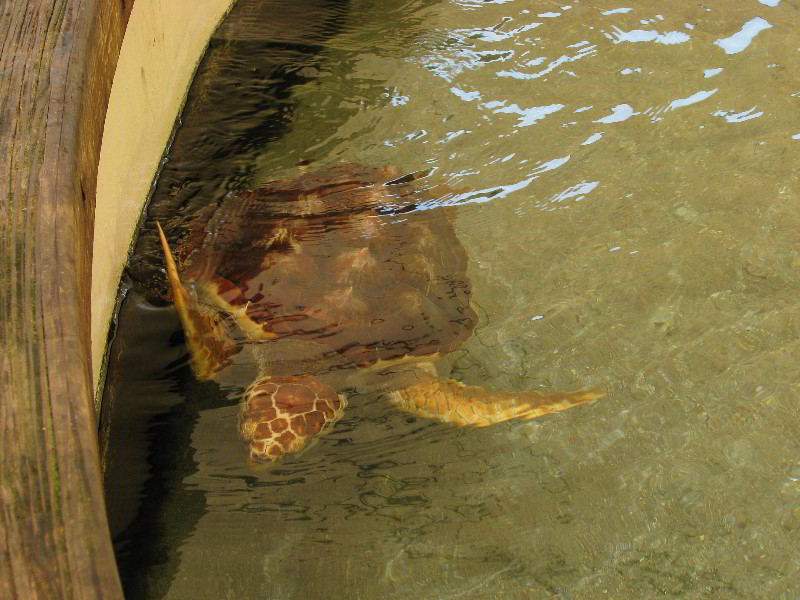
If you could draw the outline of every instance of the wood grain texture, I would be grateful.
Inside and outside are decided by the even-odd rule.
[[[118,0],[0,0],[0,273],[0,585],[0,599],[118,598],[122,595],[107,527],[99,467],[89,359],[89,291],[96,168],[111,82],[132,1]]]

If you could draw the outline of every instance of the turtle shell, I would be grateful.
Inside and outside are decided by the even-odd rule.
[[[195,223],[178,248],[182,277],[203,291],[199,300],[235,317],[248,342],[270,344],[288,338],[315,342],[314,347],[360,367],[407,356],[418,357],[453,351],[469,336],[478,319],[470,304],[470,285],[466,274],[467,256],[454,231],[447,209],[413,210],[421,201],[430,200],[411,177],[398,178],[395,169],[344,164],[294,178],[269,182],[256,189],[228,194],[202,221]]]

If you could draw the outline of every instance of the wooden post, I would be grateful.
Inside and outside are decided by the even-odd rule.
[[[133,0],[4,0],[0,5],[0,599],[121,598],[122,594],[108,531],[99,465],[90,368],[89,296],[96,172],[106,108],[117,58]]]

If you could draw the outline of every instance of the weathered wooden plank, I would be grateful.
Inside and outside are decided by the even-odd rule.
[[[124,0],[3,0],[0,8],[0,287],[0,598],[118,598],[122,596],[107,527],[99,467],[89,359],[89,286],[96,168],[111,81],[130,7]]]

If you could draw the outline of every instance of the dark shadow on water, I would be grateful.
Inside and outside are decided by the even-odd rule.
[[[130,290],[122,304],[118,321],[124,323],[111,347],[100,429],[105,463],[106,498],[110,523],[126,598],[160,598],[166,593],[179,561],[177,549],[205,512],[205,493],[181,488],[182,481],[195,471],[191,435],[200,411],[221,406],[224,396],[215,383],[197,383],[187,365],[183,337],[174,310],[163,302],[163,260],[154,235],[154,219],[171,220],[173,229],[190,220],[196,210],[230,191],[248,185],[256,157],[271,142],[280,138],[291,126],[294,109],[291,89],[310,80],[306,75],[316,67],[324,42],[337,33],[347,13],[347,1],[315,0],[299,3],[282,0],[239,1],[213,36],[190,89],[183,115],[156,185],[147,218],[126,273]]]
[[[127,295],[119,316],[126,324],[115,340],[109,365],[101,426],[105,450],[105,482],[109,521],[126,598],[159,598],[167,591],[157,586],[164,586],[177,566],[176,548],[189,535],[206,508],[203,492],[182,488],[182,481],[195,470],[191,435],[200,411],[220,406],[223,396],[215,383],[198,383],[188,367],[182,334],[172,308],[153,306],[134,290]],[[154,348],[163,348],[162,352],[154,354]]]
[[[162,598],[178,566],[179,558],[176,549],[190,534],[195,525],[205,511],[205,494],[201,491],[181,488],[182,480],[194,471],[193,450],[190,437],[199,412],[204,406],[218,401],[214,384],[192,384],[191,373],[184,372],[187,396],[191,395],[192,401],[177,405],[168,412],[153,418],[147,432],[149,443],[148,462],[152,475],[144,484],[141,505],[136,518],[114,541],[122,581],[127,599]]]

